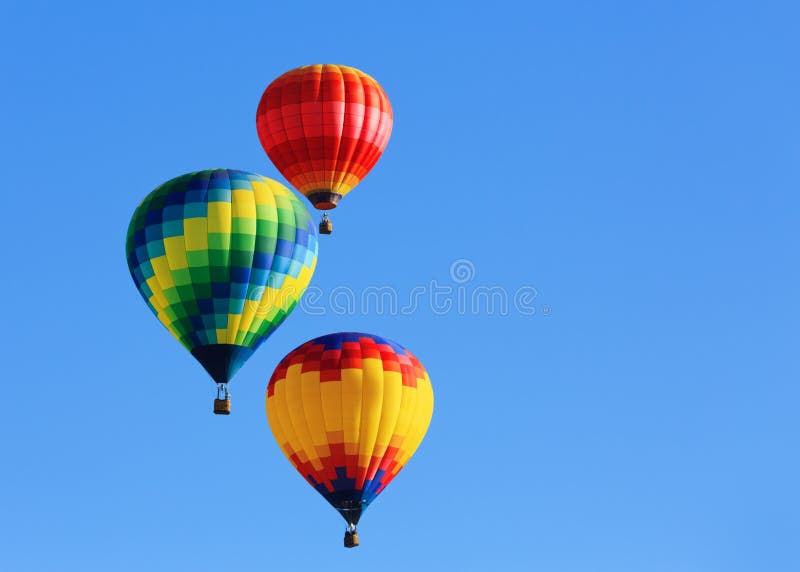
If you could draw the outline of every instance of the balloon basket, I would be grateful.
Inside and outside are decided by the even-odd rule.
[[[213,410],[214,414],[223,415],[229,415],[231,411],[231,402],[229,397],[224,399],[214,399],[214,408]]]
[[[328,217],[327,213],[323,213],[321,220],[319,224],[319,233],[328,235],[332,233],[332,223]]]
[[[359,538],[357,532],[346,531],[344,538],[344,547],[351,548],[359,546]]]

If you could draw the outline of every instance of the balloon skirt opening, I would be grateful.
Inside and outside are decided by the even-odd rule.
[[[312,191],[306,195],[308,199],[317,210],[331,210],[335,208],[343,195],[328,191]]]
[[[197,359],[210,375],[215,382],[220,383],[228,383],[239,369],[252,355],[254,350],[248,347],[231,344],[208,344],[210,345],[198,346],[191,350],[192,355]]]

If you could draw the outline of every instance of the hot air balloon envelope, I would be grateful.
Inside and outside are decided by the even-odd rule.
[[[149,194],[135,211],[128,230],[126,246],[128,265],[135,284],[148,306],[168,330],[204,367],[215,381],[223,384],[229,382],[239,368],[282,322],[295,306],[310,280],[316,264],[317,240],[315,226],[306,208],[294,194],[281,184],[256,174],[237,170],[215,169],[187,174],[168,181]]]
[[[418,360],[404,347],[378,336],[360,333],[335,333],[311,340],[292,351],[278,365],[269,382],[266,400],[267,415],[273,434],[285,455],[300,473],[345,519],[353,531],[366,507],[377,497],[399,472],[417,448],[426,433],[433,412],[433,394],[429,376]]]
[[[389,140],[393,121],[392,110],[386,94],[373,78],[355,68],[330,64],[317,64],[294,69],[280,76],[267,87],[258,106],[256,120],[259,139],[266,152],[276,167],[296,189],[306,196],[318,210],[334,209],[341,198],[362,180],[379,159]]]

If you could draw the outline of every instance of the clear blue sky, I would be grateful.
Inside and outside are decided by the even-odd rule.
[[[800,569],[799,355],[800,87],[800,11],[793,2],[757,2],[315,3],[66,3],[26,1],[4,3],[0,41],[3,184],[2,351],[7,392],[0,420],[4,437],[0,489],[0,568],[11,571],[338,570],[537,570],[549,572],[780,572]],[[241,371],[233,385],[235,414],[225,419],[210,414],[213,383],[148,312],[128,276],[123,238],[132,211],[146,192],[179,173],[214,167],[241,168],[281,179],[258,144],[254,118],[259,97],[270,80],[292,67],[317,61],[356,65],[381,81],[395,108],[395,129],[383,159],[334,214],[335,235],[322,238],[315,288],[391,286],[402,294],[434,280],[447,285],[452,261],[469,259],[476,275],[466,286],[535,287],[536,315],[419,311],[401,316],[296,312]],[[360,527],[362,547],[350,552],[340,547],[344,521],[295,473],[272,439],[262,408],[267,379],[283,354],[309,338],[339,329],[373,332],[405,344],[429,368],[436,394],[436,411],[426,440],[405,470],[367,512]]]

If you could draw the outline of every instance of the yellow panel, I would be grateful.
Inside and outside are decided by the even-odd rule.
[[[266,182],[256,181],[252,181],[251,184],[253,188],[254,196],[256,204],[262,206],[269,206],[276,208],[275,199],[273,195],[274,190],[271,185]],[[277,221],[277,214],[276,219]]]
[[[416,410],[409,428],[409,432],[403,444],[402,451],[402,455],[398,460],[401,464],[405,464],[419,446],[426,433],[432,417],[433,407],[433,396],[432,387],[428,375],[425,373],[425,379],[418,381]]]
[[[358,466],[365,468],[369,466],[380,424],[384,389],[383,364],[381,359],[371,358],[364,358],[362,362],[363,378],[362,413],[361,418],[358,457]]]
[[[254,219],[256,218],[256,207],[254,193],[249,190],[232,190],[232,216],[234,217]]]
[[[157,312],[157,317],[161,323],[165,326],[172,335],[177,338],[177,334],[171,329],[172,321],[170,317],[166,315],[166,313],[162,311]]]
[[[267,416],[274,438],[285,454],[291,455],[291,452],[289,452],[288,437],[286,433],[281,426],[278,417],[276,399],[273,397],[266,397],[266,408]]]
[[[184,238],[187,250],[193,251],[208,250],[208,232],[207,219],[204,217],[196,217],[190,218],[184,220]]]
[[[207,207],[208,209],[208,232],[230,234],[231,230],[231,203],[227,202],[209,202]]]
[[[265,287],[257,308],[257,317],[263,320],[269,315],[270,311],[275,312],[277,307],[275,301],[279,299],[281,290],[269,287]]]
[[[320,394],[322,401],[322,406],[325,431],[329,434],[334,433],[343,435],[342,403],[341,390],[341,382],[337,381],[320,382]],[[333,442],[328,438],[329,443]]]
[[[373,456],[382,458],[389,444],[398,420],[402,398],[402,375],[400,372],[388,371],[384,371],[384,386],[382,411],[380,425],[377,435],[373,452]]]
[[[226,332],[226,338],[228,341],[228,343],[236,343],[236,339],[238,334],[240,321],[241,321],[241,314],[228,313],[228,326]],[[246,307],[246,301],[245,304]]]
[[[315,448],[313,442],[306,419],[303,402],[301,380],[301,374],[302,364],[295,364],[290,366],[287,370],[285,382],[285,395],[290,418],[293,428],[299,439],[306,457],[312,464],[315,469],[322,470],[323,467]]]
[[[294,430],[290,417],[288,405],[286,399],[286,393],[285,388],[287,380],[278,380],[275,384],[273,398],[275,405],[276,417],[281,428],[287,440],[290,452],[287,456],[291,462],[291,455],[296,454],[300,457],[304,457],[302,445]]]
[[[169,305],[164,295],[159,282],[156,276],[154,276],[147,279],[146,283],[152,292],[152,296],[149,299],[156,309],[164,309]]]
[[[238,330],[234,339],[234,343],[241,345],[244,343],[246,336],[252,325],[253,319],[255,317],[258,304],[254,301],[249,299],[245,299],[243,309],[238,326]]]
[[[184,238],[180,235],[175,237],[168,237],[163,240],[163,242],[169,267],[172,271],[188,268],[188,264],[186,254]]]
[[[165,308],[164,307],[156,297],[157,296],[153,295],[148,299],[148,301],[153,307],[156,311],[157,315],[159,315],[163,313]]]
[[[417,389],[407,386],[402,386],[401,395],[401,405],[399,413],[398,420],[395,430],[395,434],[403,438],[407,436],[416,405],[417,397]]]
[[[299,299],[311,280],[316,264],[316,257],[311,266],[303,266],[298,274],[297,278],[286,275],[280,289],[274,296],[275,305],[280,308],[285,308],[292,299],[299,300]]]
[[[158,281],[162,292],[169,288],[174,287],[174,283],[172,277],[169,265],[166,256],[163,255],[152,259],[150,261],[153,268],[154,274]]]
[[[322,456],[330,456],[330,451],[328,447],[322,403],[320,383],[320,371],[310,371],[300,374],[301,394],[305,416],[311,436],[313,445],[318,454]]]
[[[362,381],[363,373],[361,369],[349,369],[342,369],[341,397],[342,401],[342,420],[344,435],[345,453],[351,455],[358,455],[358,440],[360,436],[360,427],[362,403]]]
[[[216,343],[221,344],[223,344],[228,343],[227,336],[227,329],[215,329],[216,335]]]
[[[352,189],[356,185],[359,183],[359,179],[357,177],[350,175],[352,176],[347,176],[343,182],[336,184],[332,190],[337,193],[343,196],[347,195]]]
[[[431,382],[426,372],[424,382],[421,382],[420,387],[422,400],[418,420],[418,437],[417,446],[419,445],[427,432],[431,421],[434,409],[434,395]]]
[[[399,460],[403,455],[416,407],[418,394],[418,389],[403,385],[402,390],[401,405],[396,428],[394,433],[393,444],[401,450],[394,457]]]

